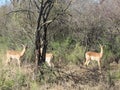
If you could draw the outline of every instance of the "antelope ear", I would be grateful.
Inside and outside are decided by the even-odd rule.
[[[23,47],[28,48],[28,44],[23,45],[25,44],[21,44]]]
[[[28,44],[25,44],[25,47],[28,48],[29,47]]]
[[[100,47],[103,46],[98,40],[98,43]]]
[[[22,44],[20,44],[24,47],[26,45]]]

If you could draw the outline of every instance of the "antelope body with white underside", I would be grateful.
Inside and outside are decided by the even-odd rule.
[[[10,63],[10,61],[16,59],[20,69],[20,63],[21,63],[20,59],[24,54],[26,50],[26,46],[22,45],[23,46],[23,50],[21,51],[9,50],[6,52],[7,60],[6,59],[6,64]]]
[[[46,56],[45,59],[46,57],[45,62],[47,63],[49,67],[54,67],[54,64],[52,63],[53,57],[54,57],[52,53],[46,53]],[[40,49],[41,53],[42,53],[43,48]]]
[[[85,55],[86,60],[84,64],[85,65],[87,65],[88,67],[89,62],[93,60],[97,61],[98,62],[99,70],[101,70],[101,59],[103,56],[103,46],[101,44],[100,47],[101,51],[99,53],[90,51],[86,52]]]

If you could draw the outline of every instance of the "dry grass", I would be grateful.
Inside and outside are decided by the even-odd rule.
[[[4,60],[5,62],[5,58],[1,58],[0,60],[2,60],[0,65],[0,89],[3,90],[109,90],[120,90],[120,70],[117,69],[120,68],[120,64],[118,64],[114,63],[110,64],[110,70],[102,69],[102,73],[99,73],[98,70],[97,66],[91,66],[91,64],[88,68],[84,67],[81,65],[70,64],[65,66],[60,67],[56,67],[52,69],[48,70],[45,69],[50,69],[48,68],[44,69],[44,73],[43,77],[46,79],[42,79],[45,81],[39,80],[35,80],[35,77],[39,78],[41,74],[37,74],[37,76],[34,72],[34,64],[29,64],[29,63],[22,65],[20,71],[18,67],[13,61],[11,65],[5,66],[4,67],[4,62],[2,62]],[[1,56],[3,56],[2,54]]]

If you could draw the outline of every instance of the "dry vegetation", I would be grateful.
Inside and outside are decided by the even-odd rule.
[[[120,68],[120,64],[113,63],[111,64],[110,65],[111,68],[109,70],[105,68],[102,68],[102,73],[98,72],[97,64],[94,63],[93,65],[91,64],[89,68],[87,68],[80,64],[79,65],[71,64],[65,66],[61,66],[52,68],[51,69],[47,67],[41,68],[41,70],[40,71],[43,71],[44,75],[43,75],[39,72],[39,73],[35,74],[34,69],[34,64],[27,64],[22,66],[20,70],[19,70],[18,66],[15,65],[15,63],[8,66],[5,66],[1,64],[0,71],[0,88],[3,90],[17,90],[15,89],[22,90],[57,90],[55,89],[62,90],[100,90],[119,90],[120,88],[120,79],[119,81],[120,75],[120,70],[117,68]]]
[[[47,36],[47,53],[51,53],[54,55],[54,59],[52,61],[55,67],[49,67],[46,63],[40,66],[36,72],[35,55],[35,36],[37,24],[38,13],[39,13],[37,5],[41,5],[42,0],[9,0],[12,1],[8,4],[0,7],[0,90],[120,90],[120,48],[120,6],[120,0],[97,0],[101,2],[96,2],[93,0],[73,0],[71,3],[70,0],[55,0],[53,8],[51,10],[48,20],[54,20],[48,27]],[[96,52],[100,52],[99,43],[104,45],[103,54],[101,61],[101,74],[99,71],[98,65],[96,61],[91,61],[87,67],[83,65],[85,62],[85,52],[90,51]],[[20,58],[21,62],[21,68],[19,68],[16,59],[10,60],[10,64],[5,65],[6,59],[6,51],[9,50],[22,51],[21,44],[28,45],[28,47],[23,56]],[[35,1],[38,3],[36,5]],[[42,1],[48,1],[44,0]],[[43,33],[43,31],[40,32]]]

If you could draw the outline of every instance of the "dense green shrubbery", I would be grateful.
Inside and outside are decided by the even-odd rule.
[[[78,62],[84,62],[84,59],[85,49],[82,45],[81,47],[79,43],[77,43],[73,49],[69,51],[71,52],[68,54],[66,54],[66,57],[69,62],[77,63]]]

